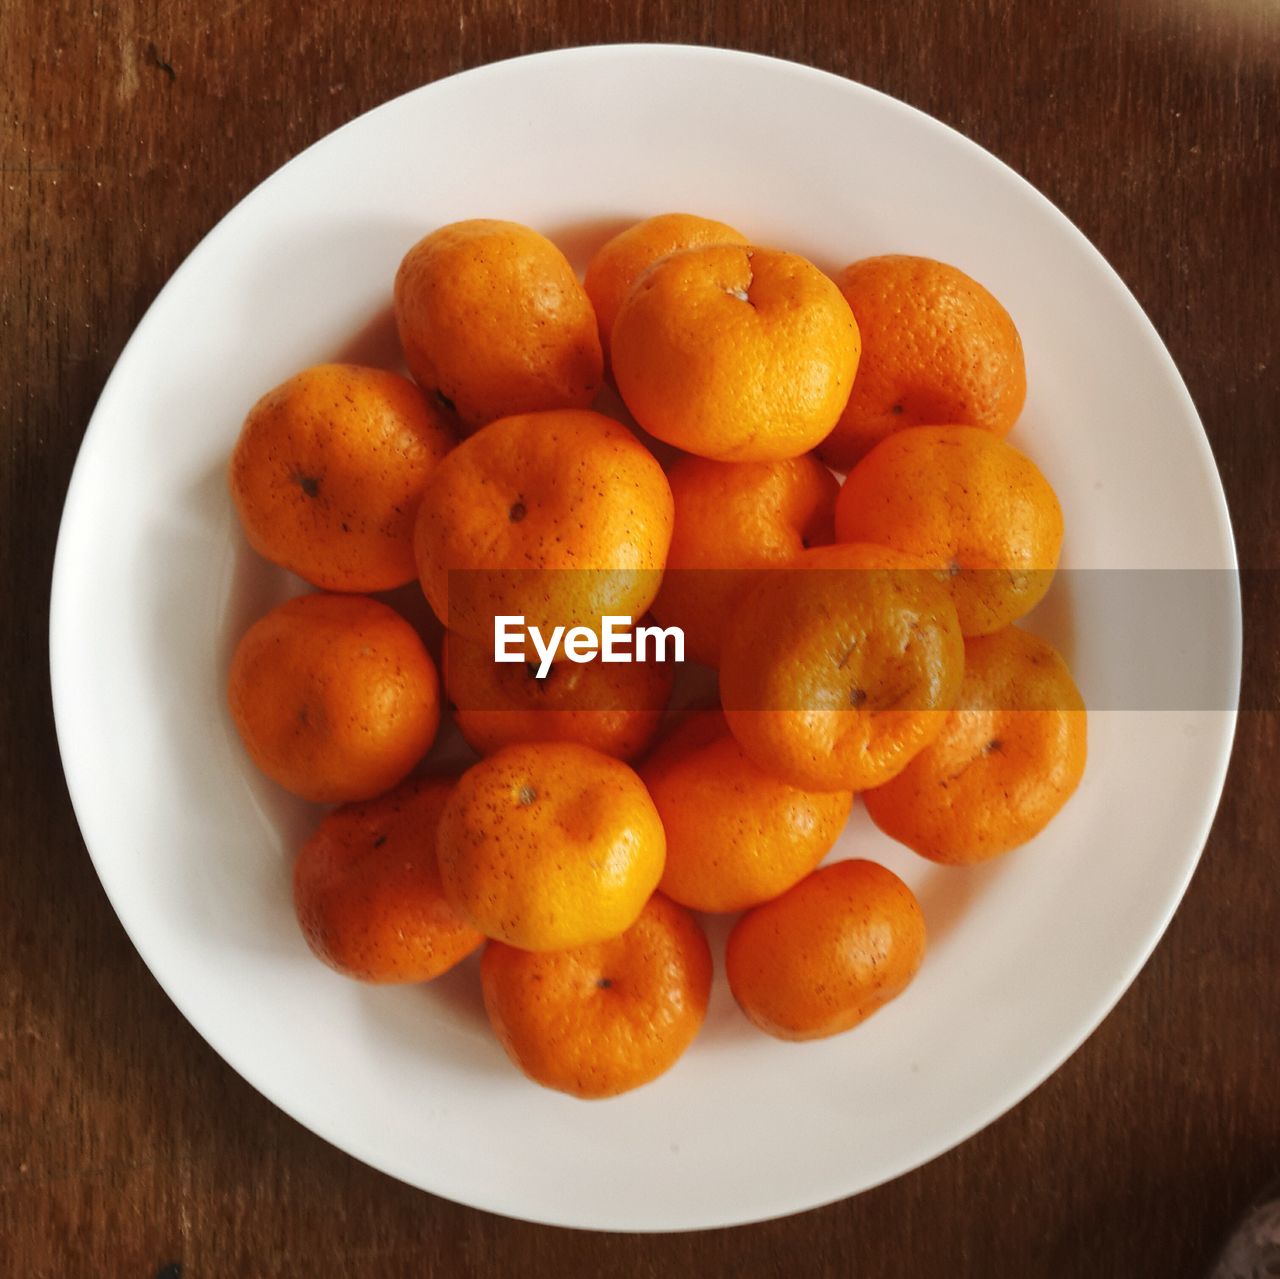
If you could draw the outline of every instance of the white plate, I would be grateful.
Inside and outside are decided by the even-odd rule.
[[[249,622],[296,585],[257,561],[242,543],[225,491],[225,462],[246,409],[264,389],[321,358],[395,358],[386,309],[396,263],[417,237],[450,219],[497,215],[549,232],[577,262],[617,224],[677,208],[718,217],[833,268],[862,255],[898,250],[951,260],[984,281],[1009,307],[1025,338],[1031,392],[1016,436],[1057,486],[1067,516],[1067,568],[1235,568],[1224,495],[1200,423],[1168,355],[1134,300],[1096,251],[1044,198],[987,153],[924,115],[864,87],[796,65],[723,50],[637,46],[568,50],[490,66],[419,89],[356,120],[292,161],[233,210],[191,255],[151,307],[113,372],[86,436],[66,503],[54,575],[50,653],[59,742],[80,826],[112,903],[150,969],[193,1025],[246,1079],[307,1127],[359,1158],[422,1189],[512,1216],[583,1227],[649,1231],[716,1226],[788,1213],[854,1193],[921,1164],[984,1126],[1042,1081],[1097,1025],[1149,955],[1186,886],[1215,812],[1230,749],[1240,658],[1239,596],[1227,571],[1219,611],[1200,617],[1195,661],[1213,686],[1196,710],[1099,711],[1091,717],[1090,765],[1080,793],[1037,844],[979,871],[935,869],[887,842],[858,811],[837,852],[883,859],[918,890],[931,927],[931,954],[913,989],[853,1034],[810,1045],[783,1045],[751,1030],[719,981],[704,1032],[677,1068],[652,1087],[589,1105],[534,1087],[510,1066],[485,1026],[471,967],[423,989],[367,989],[331,974],[308,954],[292,918],[287,887],[291,852],[316,815],[259,780],[241,753],[222,703],[230,647]],[[1133,644],[1078,575],[1059,584],[1039,623],[1066,647],[1085,692],[1111,686]]]

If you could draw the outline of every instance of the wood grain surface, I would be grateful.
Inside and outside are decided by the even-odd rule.
[[[0,645],[0,1275],[109,1277],[594,1275],[1067,1276],[1188,1276],[1200,1273],[1235,1213],[1280,1164],[1280,725],[1275,634],[1280,627],[1280,355],[1280,16],[1275,0],[742,0],[451,0],[181,3],[176,0],[0,0]],[[298,150],[358,113],[431,79],[512,54],[572,44],[640,40],[703,42],[765,52],[818,65],[886,90],[964,131],[1025,175],[1081,227],[1125,278],[1165,339],[1198,404],[1222,472],[1248,577],[1246,701],[1225,800],[1190,892],[1149,965],[1096,1034],[1032,1097],[959,1149],[875,1192],[796,1217],[730,1231],[660,1237],[595,1235],[520,1224],[431,1198],[368,1169],[300,1128],[236,1077],[178,1015],[133,951],[94,877],[67,798],[50,719],[46,640],[48,586],[61,500],[92,405],[127,337],[172,270],[229,207]]]

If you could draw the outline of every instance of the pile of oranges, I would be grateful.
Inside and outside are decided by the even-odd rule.
[[[1004,441],[1026,398],[1022,342],[1007,312],[981,285],[950,265],[907,255],[862,259],[831,278],[801,256],[755,244],[723,222],[674,213],[637,223],[602,245],[580,282],[564,255],[537,231],[509,222],[474,219],[437,229],[407,252],[394,283],[395,314],[408,373],[337,364],[306,368],[250,410],[231,461],[230,490],[251,546],[317,588],[262,617],[241,639],[228,676],[231,714],[252,761],[295,796],[333,807],[298,854],[293,883],[298,920],[314,952],[338,971],[367,982],[428,982],[483,947],[478,974],[492,1027],[515,1063],[536,1082],[585,1098],[615,1095],[661,1075],[691,1044],[705,1015],[714,964],[697,913],[738,913],[723,960],[731,991],[750,1022],[780,1039],[809,1039],[849,1030],[907,987],[925,957],[926,921],[910,889],[892,872],[866,859],[823,864],[859,795],[880,829],[933,862],[966,865],[1000,855],[1035,836],[1069,799],[1085,768],[1085,709],[1062,657],[1016,623],[1045,595],[1058,562],[1064,523],[1054,491],[1032,461]],[[623,662],[495,661],[495,619],[517,616],[544,632],[600,629],[607,615],[681,631],[688,660],[718,671],[718,698],[672,715],[673,661]],[[479,758],[458,777],[430,761],[444,713]],[[425,631],[376,595],[417,581],[444,633]],[[613,385],[625,409],[594,411]]]

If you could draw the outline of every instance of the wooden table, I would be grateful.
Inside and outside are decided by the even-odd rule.
[[[1275,632],[1280,626],[1280,438],[1279,430],[1280,19],[1271,0],[867,0],[675,4],[662,0],[447,0],[434,4],[5,0],[0,7],[0,382],[3,656],[0,709],[0,1273],[16,1276],[206,1276],[807,1274],[877,1276],[1194,1276],[1241,1204],[1280,1167],[1280,730]],[[431,1198],[364,1167],[293,1123],[233,1074],[180,1017],[141,964],[97,884],[67,800],[51,723],[46,661],[47,590],[62,496],[90,410],[124,342],[167,276],[228,207],[299,149],[368,107],[438,76],[513,54],[568,44],[653,39],[730,45],[809,62],[879,87],[955,125],[1026,175],[1076,222],[1120,271],[1165,338],[1203,415],[1225,483],[1248,576],[1249,669],[1231,779],[1205,859],[1165,940],[1119,1007],[1067,1065],[1010,1115],[930,1166],[852,1201],[752,1228],[668,1237],[602,1236],[519,1224]]]

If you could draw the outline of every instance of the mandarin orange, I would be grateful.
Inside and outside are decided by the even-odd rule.
[[[364,981],[382,983],[422,983],[441,975],[483,944],[484,936],[461,919],[444,898],[436,857],[435,840],[441,812],[454,783],[446,778],[413,779],[378,799],[340,807],[329,814],[301,849],[293,870],[294,905],[304,935],[316,955],[339,972]]]
[[[612,327],[618,312],[636,281],[650,265],[674,251],[713,244],[733,243],[746,244],[746,238],[733,228],[721,222],[685,213],[670,213],[651,217],[629,226],[606,242],[593,256],[585,271],[584,288],[593,305],[598,320],[601,343],[607,360],[609,353]]]
[[[1077,789],[1086,763],[1087,716],[1082,698],[1063,659],[1049,643],[1012,626],[995,634],[966,641],[965,675],[956,704],[940,735],[887,784],[863,794],[868,812],[878,827],[932,861],[968,865],[990,859],[1029,841],[1045,827]]]
[[[720,660],[720,693],[729,728],[757,766],[807,790],[859,790],[887,781],[940,732],[963,679],[963,642],[954,604],[935,574],[914,570],[902,556],[878,546],[851,544],[806,550],[791,566],[759,574],[737,604]]]
[[[810,792],[794,787],[759,768],[742,750],[719,713],[703,713],[690,718],[667,737],[638,769],[666,829],[667,855],[660,889],[674,900],[697,911],[737,912],[777,896],[813,869],[829,851],[846,823],[852,802],[851,792]]]
[[[624,763],[572,742],[511,745],[484,759],[464,773],[445,809],[438,834],[438,855],[446,894],[456,910],[488,936],[529,951],[558,950],[614,938],[631,926],[660,879],[665,856],[665,835],[655,807],[637,775]]]
[[[624,760],[639,756],[655,738],[672,688],[674,673],[670,661],[604,662],[598,658],[588,662],[556,661],[541,678],[536,654],[529,650],[528,661],[501,664],[495,660],[493,644],[451,633],[446,640],[442,667],[446,692],[455,710],[454,720],[466,741],[480,754],[490,754],[502,747],[522,742],[572,741]]]
[[[968,424],[1002,436],[1010,430],[1022,410],[1026,392],[1025,364],[1020,336],[1005,308],[980,284],[953,266],[922,257],[886,255],[852,263],[836,279],[862,333],[863,353],[855,386],[834,430],[820,446],[824,461],[845,472],[879,441],[904,428],[925,424]]]
[[[847,401],[858,365],[860,346],[857,324],[837,287],[811,263],[794,254],[750,246],[718,245],[679,251],[662,258],[645,271],[627,297],[614,322],[611,354],[615,383],[628,408],[648,434],[688,452],[724,461],[767,461],[799,456],[829,435]]]
[[[604,614],[637,618],[648,609],[659,587],[671,537],[673,507],[669,483],[653,456],[624,425],[594,412],[565,410],[506,418],[488,425],[454,449],[428,478],[414,534],[421,587],[444,625],[481,642],[493,643],[495,616],[519,616],[548,635],[556,625],[583,625],[598,632]]]
[[[809,455],[773,462],[725,463],[694,457],[681,457],[667,472],[674,500],[674,528],[662,585],[652,608],[663,625],[679,625],[684,632],[686,658],[717,666],[729,617],[736,600],[757,570],[790,562],[805,548],[831,543],[834,534],[833,513],[839,485],[832,473]]]
[[[902,992],[914,977],[923,960],[926,943],[925,922],[920,907],[907,885],[886,868],[865,860],[844,860],[816,870],[781,896],[746,913],[735,926],[726,945],[726,969],[732,994],[751,1021],[767,1033],[786,1040],[806,1040],[830,1036],[851,1029]]]
[[[1031,610],[1049,589],[1060,556],[1064,527],[1062,511],[1053,489],[1034,463],[1016,448],[985,431],[967,427],[922,427],[887,438],[851,470],[836,502],[836,535],[841,542],[873,542],[895,549],[919,567],[943,569],[965,636],[993,633]]]
[[[613,939],[549,953],[533,953],[491,941],[481,960],[481,975],[485,1004],[494,1030],[514,1063],[535,1082],[583,1098],[607,1098],[648,1083],[669,1069],[690,1045],[704,1019],[711,985],[712,963],[708,945],[695,919],[682,908],[656,893],[627,931]]]
[[[232,660],[228,684],[229,709],[248,754],[264,773],[298,796],[321,804],[374,798],[400,782],[431,747],[440,721],[439,684],[435,666],[414,629],[390,607],[362,596],[314,594],[291,599],[256,622],[240,640]]]
[[[414,579],[413,523],[427,475],[454,443],[448,419],[407,379],[385,370],[333,364],[307,368],[263,396],[249,412],[232,456],[229,477],[231,493],[248,540],[258,553],[323,589],[360,592],[392,589]]]
[[[414,245],[403,259],[395,280],[395,316],[407,364],[418,383],[471,429],[501,417],[540,410],[588,407],[602,384],[602,356],[594,311],[568,260],[552,242],[526,226],[501,220],[475,219],[443,226]]]

